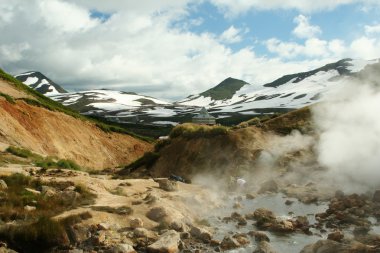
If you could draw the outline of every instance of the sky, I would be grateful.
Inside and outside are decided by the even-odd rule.
[[[29,0],[0,0],[0,67],[13,75],[28,71],[39,71],[70,91],[105,88],[134,92],[168,100],[177,100],[207,90],[229,77],[241,79],[254,85],[262,85],[284,75],[313,69],[344,58],[369,59],[380,58],[380,1],[375,0],[217,0]]]

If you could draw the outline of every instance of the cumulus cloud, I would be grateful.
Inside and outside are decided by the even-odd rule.
[[[235,26],[231,26],[223,32],[220,36],[220,40],[225,43],[230,44],[241,42],[242,39],[241,34],[241,30],[234,27]]]
[[[293,31],[292,33],[296,36],[300,38],[312,38],[317,36],[315,35],[318,35],[322,33],[322,32],[319,26],[314,26],[309,23],[309,17],[307,17],[303,15],[300,15],[296,17],[295,16],[294,21],[297,25]]]
[[[331,10],[339,6],[351,4],[361,4],[362,6],[375,5],[379,5],[379,2],[376,0],[334,0],[336,1],[326,0],[313,1],[303,0],[268,0],[264,1],[260,0],[233,0],[235,1],[227,0],[210,0],[213,4],[219,7],[226,15],[230,17],[237,16],[238,14],[245,13],[252,10],[263,10],[294,9],[304,13],[310,13],[325,10]]]
[[[371,35],[380,33],[380,24],[376,24],[378,25],[365,25],[365,31],[367,35]]]

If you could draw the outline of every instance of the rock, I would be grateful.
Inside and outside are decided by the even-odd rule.
[[[91,233],[89,227],[86,226],[81,224],[76,224],[72,226],[69,226],[66,230],[69,236],[71,241],[78,245],[86,240],[91,237]]]
[[[152,220],[157,222],[161,221],[164,217],[168,216],[168,211],[163,207],[155,207],[148,211],[148,213],[146,215],[148,218]]]
[[[372,201],[375,202],[380,202],[380,190],[376,190],[373,196]]]
[[[292,205],[294,202],[295,201],[287,200],[285,201],[285,205]]]
[[[136,252],[132,246],[128,244],[118,244],[114,246],[113,246],[110,252],[111,253],[136,253]]]
[[[266,233],[259,231],[250,231],[248,234],[253,237],[255,237],[255,241],[259,242],[264,241],[270,242],[270,240]]]
[[[260,190],[258,192],[259,194],[269,192],[274,193],[278,192],[278,185],[275,180],[270,180],[265,182],[261,185],[261,186]]]
[[[190,231],[190,234],[194,237],[199,239],[205,242],[207,242],[211,240],[212,238],[212,234],[207,230],[206,229],[193,226]]]
[[[172,181],[168,179],[157,179],[155,180],[158,184],[159,182],[159,188],[170,192],[179,190],[178,189],[178,185],[177,181]]]
[[[263,208],[259,208],[255,210],[253,214],[254,219],[257,221],[256,225],[260,228],[268,228],[272,223],[276,221],[276,218],[273,212],[267,209]],[[247,217],[246,217],[247,219],[249,218]]]
[[[28,211],[28,212],[36,210],[36,208],[37,207],[33,206],[26,205],[25,207],[24,205],[24,210]]]
[[[140,228],[135,228],[134,231],[134,236],[137,237],[148,237],[149,235],[149,231],[147,229],[143,228],[138,227]]]
[[[342,241],[343,237],[344,239],[344,235],[343,232],[339,231],[334,231],[336,232],[333,232],[329,234],[328,235],[327,239],[339,242]]]
[[[144,224],[141,218],[134,218],[136,219],[132,219],[130,222],[130,227],[133,228],[139,228],[144,226]]]
[[[145,200],[147,204],[153,204],[157,202],[160,198],[160,197],[153,193],[150,193],[144,198],[144,202]]]
[[[255,199],[256,197],[256,195],[249,193],[246,194],[246,199],[251,200]]]
[[[232,237],[237,240],[237,242],[241,245],[239,246],[244,246],[249,244],[250,242],[250,241],[247,236],[246,234],[236,234]]]
[[[64,203],[71,204],[77,200],[80,196],[81,195],[77,192],[73,191],[64,191],[60,192],[60,197]]]
[[[239,242],[234,238],[229,236],[225,236],[220,245],[220,247],[224,250],[228,250],[235,249],[241,246]]]
[[[52,187],[48,186],[41,186],[41,193],[44,197],[48,197],[48,198],[52,197],[57,194],[56,190]]]
[[[179,252],[179,248],[178,247],[180,240],[180,234],[173,230],[170,230],[165,233],[161,235],[159,239],[154,243],[148,246],[147,251],[147,252],[152,253],[175,253]]]
[[[235,202],[233,206],[234,209],[239,209],[243,208],[242,204],[239,202]]]
[[[316,243],[305,246],[300,252],[301,253],[334,253],[341,252],[342,246],[341,244],[335,241],[329,240],[320,240],[316,242]]]
[[[187,230],[187,228],[186,224],[182,223],[184,222],[176,221],[172,221],[174,222],[170,223],[169,228],[174,230],[178,232],[182,232],[186,230]]]
[[[270,230],[274,232],[285,233],[289,233],[294,231],[294,227],[292,222],[287,220],[280,220],[282,221],[277,221],[273,223],[272,222],[272,226],[270,226]]]
[[[252,252],[254,253],[276,253],[276,251],[271,248],[270,244],[266,241],[261,241],[258,245],[258,246],[255,251]]]
[[[40,195],[41,193],[42,192],[29,188],[25,188],[26,191],[35,195]]]
[[[8,187],[5,181],[4,180],[0,180],[0,191],[6,190]]]
[[[111,226],[110,224],[106,223],[99,223],[97,226],[98,230],[109,230]]]
[[[355,227],[353,231],[353,235],[356,237],[359,236],[363,236],[368,234],[368,232],[372,229],[368,226],[357,226],[359,227]]]

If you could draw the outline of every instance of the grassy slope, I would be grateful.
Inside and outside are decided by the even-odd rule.
[[[241,80],[231,78],[227,78],[215,87],[208,90],[200,94],[206,97],[210,97],[215,100],[220,100],[229,99],[233,97],[233,95],[245,85],[247,84],[247,83]]]
[[[29,99],[23,98],[24,101],[31,105],[43,107],[49,110],[54,111],[61,112],[84,121],[90,121],[92,122],[101,129],[106,132],[116,132],[130,135],[134,137],[146,141],[150,142],[154,141],[150,138],[137,135],[125,129],[115,125],[98,121],[96,119],[92,119],[82,115],[72,109],[68,108],[57,102],[52,100],[49,98],[32,89],[25,85],[15,78],[7,73],[0,69],[0,78],[7,81],[12,85],[18,89],[34,97],[36,99]]]

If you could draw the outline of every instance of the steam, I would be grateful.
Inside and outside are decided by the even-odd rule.
[[[380,186],[380,90],[379,86],[361,81],[356,82],[348,82],[339,89],[335,89],[327,95],[327,99],[322,103],[313,107],[313,116],[319,135],[319,139],[316,145],[319,164],[329,169],[326,176],[330,180],[349,191],[363,191],[373,189]]]

